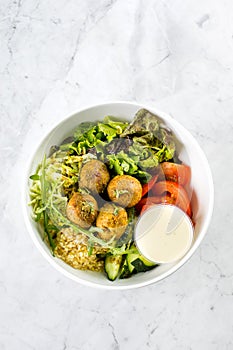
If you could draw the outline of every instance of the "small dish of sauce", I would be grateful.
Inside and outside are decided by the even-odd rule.
[[[192,222],[188,215],[179,208],[173,205],[161,204],[157,204],[145,211],[139,219],[135,228],[135,237],[134,237],[137,247],[142,255],[149,260],[155,263],[171,263],[180,259],[185,255],[192,245],[194,229]]]

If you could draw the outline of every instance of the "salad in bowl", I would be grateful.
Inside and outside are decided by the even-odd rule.
[[[145,272],[156,268],[159,264],[153,262],[140,253],[135,242],[134,235],[135,225],[141,215],[148,209],[157,204],[167,204],[177,206],[192,219],[192,210],[190,202],[190,194],[187,190],[191,179],[191,169],[179,159],[175,138],[171,131],[156,115],[145,109],[140,109],[136,113],[132,121],[128,122],[114,116],[106,116],[101,120],[93,122],[86,121],[79,124],[71,135],[58,144],[52,145],[50,151],[38,165],[36,171],[30,177],[30,204],[33,210],[33,218],[40,226],[42,237],[49,247],[53,256],[63,260],[67,264],[76,269],[93,271],[104,274],[111,281],[128,278],[138,273]]]
[[[205,155],[191,134],[166,113],[131,102],[114,102],[94,106],[75,113],[56,125],[43,139],[32,155],[25,177],[25,187],[23,202],[25,221],[33,241],[44,257],[59,271],[75,281],[87,285],[107,289],[126,289],[139,287],[157,282],[173,273],[189,259],[198,247],[206,233],[211,218],[213,206],[213,186],[211,173]],[[159,244],[157,227],[160,222],[155,223],[150,220],[156,215],[166,218],[161,213],[169,212],[169,207],[175,213],[172,218],[181,217],[185,219],[192,233],[192,239],[184,252],[175,258],[163,259]],[[160,255],[160,260],[148,253],[151,247],[156,247]],[[170,253],[175,253],[175,244],[169,245]],[[145,234],[145,230],[150,231],[151,240]],[[137,240],[140,234],[145,235],[144,239]],[[143,246],[147,237],[150,242]]]

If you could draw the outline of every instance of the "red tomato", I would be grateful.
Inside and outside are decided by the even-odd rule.
[[[156,204],[170,204],[175,205],[175,199],[167,195],[163,195],[165,196],[155,196],[147,198],[142,199],[138,204],[140,203],[141,207],[140,213],[144,213],[143,212]]]
[[[158,175],[156,175],[152,177],[150,181],[142,186],[142,197],[146,195],[152,188],[153,186],[156,182],[158,178]]]
[[[140,212],[143,206],[148,205],[158,204],[161,203],[160,197],[154,196],[153,197],[143,198],[141,199],[139,203],[135,206],[137,210],[138,211]]]
[[[171,203],[169,204],[173,204],[179,207],[191,217],[192,213],[191,210],[190,201],[187,193],[183,187],[175,182],[169,181],[160,181],[153,186],[152,191],[154,195],[163,197],[163,195],[169,193],[168,197],[167,195],[165,199],[169,201],[169,197],[172,199],[170,199]]]
[[[162,195],[164,196],[155,196],[144,198],[141,199],[139,203],[135,206],[137,211],[140,212],[144,206],[151,206],[157,204],[165,203],[170,204],[175,204],[175,199],[167,195]]]
[[[178,183],[182,185],[186,185],[190,183],[191,175],[191,170],[189,166],[182,164],[178,164],[167,162],[163,162],[165,163],[161,163],[161,173],[160,178],[162,178],[164,174],[166,180],[173,181]]]

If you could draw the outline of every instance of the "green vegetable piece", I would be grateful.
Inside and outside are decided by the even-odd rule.
[[[36,181],[36,180],[40,180],[40,176],[38,174],[34,174],[30,176],[30,179]]]
[[[81,123],[75,131],[74,134],[75,139],[78,140],[78,139],[83,137],[83,134],[87,132],[95,126],[97,124],[94,122],[84,122],[82,123]]]
[[[113,170],[115,174],[122,175],[124,174],[124,171],[121,165],[121,164],[120,160],[115,156],[117,155],[108,155],[107,158],[109,162],[109,168]]]
[[[88,256],[91,256],[93,252],[93,247],[94,249],[93,244],[89,239],[88,244]]]
[[[98,128],[99,132],[101,132],[105,135],[108,142],[113,141],[111,140],[117,136],[117,130],[106,124],[100,123],[98,123]]]
[[[140,259],[143,263],[144,265],[150,267],[154,267],[156,264],[147,259],[142,255],[140,255]]]
[[[122,134],[122,133],[126,128],[128,125],[128,123],[127,122],[123,122],[116,120],[113,119],[115,118],[108,116],[107,115],[104,119],[104,123],[107,124],[113,128],[116,129],[117,134]]]
[[[130,148],[130,152],[135,155],[139,155],[140,159],[138,165],[139,166],[144,169],[155,167],[160,163],[164,161],[169,161],[174,157],[175,153],[175,145],[174,138],[171,132],[159,122],[159,118],[155,115],[145,109],[141,109],[135,115],[134,119],[120,136],[121,137],[125,137],[130,136],[133,140],[133,144]]]
[[[136,270],[134,266],[133,264],[132,266],[132,262],[136,260],[138,257],[139,259],[140,254],[138,253],[131,254],[129,253],[126,258],[128,266],[129,272],[130,270],[130,273],[136,272]]]
[[[134,157],[131,157],[123,151],[121,151],[117,154],[106,155],[109,162],[109,168],[113,170],[114,174],[121,175],[125,174],[134,176],[140,180],[142,182],[148,182],[151,177],[151,175],[147,172],[140,169],[138,165],[138,156]]]
[[[111,122],[111,126],[108,122],[100,123],[102,122],[96,123],[83,123],[79,126],[74,135],[75,141],[71,144],[70,149],[71,154],[75,154],[82,155],[87,153],[89,149],[96,147],[97,152],[101,152],[104,153],[104,145],[106,145],[119,135],[125,128],[128,124],[123,123],[119,122],[113,122],[109,120]]]
[[[145,272],[150,270],[154,268],[156,265],[153,263],[144,258],[144,257],[141,256],[136,259],[137,260],[131,261],[131,263],[134,267],[136,269],[137,273],[141,272]]]
[[[106,256],[105,261],[105,271],[109,280],[114,281],[117,277],[119,273],[121,265],[122,259],[122,255],[110,255],[110,254]]]
[[[35,217],[35,222],[39,222],[42,216],[42,215],[41,211],[40,213],[37,213]]]
[[[128,278],[131,277],[132,274],[129,269],[128,264],[126,258],[123,265],[120,271],[119,278],[122,279]]]
[[[147,158],[147,159],[139,161],[139,163],[140,167],[144,169],[153,168],[157,167],[159,162],[157,157],[153,155],[150,155],[152,156]]]
[[[157,131],[159,127],[158,117],[149,112],[148,110],[144,109],[140,109],[136,114],[133,120],[121,135],[121,137],[125,137],[131,135],[143,135],[149,132],[153,133]]]

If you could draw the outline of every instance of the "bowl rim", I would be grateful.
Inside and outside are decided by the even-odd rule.
[[[22,208],[24,221],[31,238],[38,250],[47,261],[58,271],[70,279],[83,285],[106,290],[126,290],[139,288],[160,282],[167,277],[171,275],[185,264],[193,255],[199,246],[206,234],[212,217],[214,206],[214,186],[213,179],[209,163],[205,154],[201,147],[192,134],[181,124],[167,113],[156,108],[147,103],[132,101],[117,100],[115,101],[106,101],[102,103],[92,104],[88,104],[77,109],[66,115],[57,123],[54,123],[44,135],[40,137],[35,148],[32,148],[24,169],[22,180],[23,180],[21,196]],[[139,109],[144,108],[156,114],[166,121],[171,121],[172,125],[176,126],[180,129],[182,133],[192,139],[198,149],[203,161],[205,165],[205,172],[207,176],[207,183],[209,187],[209,203],[203,227],[195,242],[195,243],[183,258],[175,265],[165,272],[160,275],[150,279],[151,280],[140,282],[135,282],[131,285],[105,285],[83,279],[73,274],[61,266],[57,264],[56,259],[45,251],[38,241],[35,235],[34,230],[31,224],[31,220],[28,214],[28,205],[26,198],[28,191],[28,174],[35,155],[43,143],[47,136],[63,123],[69,119],[73,118],[77,114],[79,114],[87,110],[94,109],[100,107],[114,105],[131,105]]]

